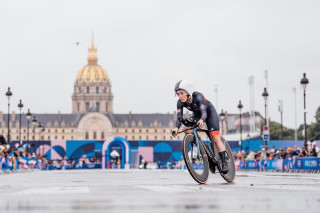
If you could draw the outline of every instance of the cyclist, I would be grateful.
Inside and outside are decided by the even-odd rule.
[[[188,80],[182,80],[175,84],[175,94],[180,98],[177,102],[177,118],[182,117],[183,115],[183,107],[184,107],[193,112],[192,119],[196,120],[199,127],[203,127],[204,123],[206,123],[211,136],[212,136],[213,140],[217,147],[222,163],[222,173],[227,173],[229,169],[228,165],[226,161],[226,157],[225,147],[220,138],[219,123],[219,119],[216,111],[213,105],[204,97],[202,93],[195,91],[194,86],[192,82]],[[177,119],[176,123],[176,127],[173,131],[173,135],[177,136],[179,129],[182,123]],[[185,132],[185,134],[191,133],[191,130]],[[187,127],[183,126],[182,128],[184,131]]]

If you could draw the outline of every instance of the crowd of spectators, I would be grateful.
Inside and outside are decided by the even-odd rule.
[[[21,147],[19,143],[18,143],[13,146],[11,146],[8,144],[0,145],[0,169],[4,169],[15,170],[19,168],[27,169],[30,168],[34,168],[42,166],[42,167],[48,164],[48,160],[32,151],[32,147],[29,146],[31,145],[26,144],[22,145]]]
[[[262,148],[261,151],[255,151],[249,150],[248,152],[237,150],[239,151],[232,153],[234,154],[234,158],[240,160],[259,160],[278,159],[282,159],[300,157],[320,157],[320,150],[317,146],[315,142],[309,142],[308,144],[308,148],[302,147],[298,147],[298,145],[294,145],[293,147],[289,147],[281,148],[277,149],[274,145],[274,147],[270,149]]]

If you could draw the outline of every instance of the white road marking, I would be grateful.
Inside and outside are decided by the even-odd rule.
[[[32,188],[24,190],[19,192],[13,193],[13,195],[22,195],[39,194],[75,194],[84,193],[88,193],[90,192],[88,187],[44,187],[42,188]]]
[[[198,191],[215,192],[224,191],[228,191],[228,190],[221,188],[208,188],[204,186],[177,186],[173,185],[165,186],[157,185],[147,186],[143,186],[139,185],[141,186],[136,186],[136,187],[153,191],[158,192],[194,192]]]

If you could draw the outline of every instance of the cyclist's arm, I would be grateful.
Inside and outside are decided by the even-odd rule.
[[[176,127],[179,129],[181,125],[181,123],[178,118],[181,117],[183,117],[183,105],[181,101],[179,100],[177,103],[177,114]]]
[[[206,121],[207,117],[206,105],[204,96],[200,93],[199,92],[196,96],[196,99],[199,105],[201,113],[201,119],[202,121]]]

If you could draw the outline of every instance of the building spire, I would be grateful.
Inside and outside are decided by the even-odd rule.
[[[89,48],[88,64],[89,63],[91,65],[96,65],[97,63],[97,53],[96,55],[97,50],[94,46],[94,34],[92,31],[92,41],[91,48]]]

